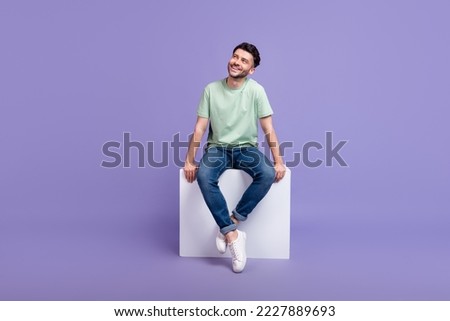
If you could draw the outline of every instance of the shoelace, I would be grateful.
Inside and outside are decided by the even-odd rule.
[[[236,242],[233,242],[229,244],[229,247],[232,254],[233,258],[239,261],[242,261],[242,254],[238,249],[236,245]]]

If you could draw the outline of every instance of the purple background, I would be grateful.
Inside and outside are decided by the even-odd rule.
[[[0,300],[450,300],[450,226],[448,126],[450,99],[450,26],[448,1],[247,1],[243,2],[191,1],[0,1],[0,198]],[[340,153],[350,166],[309,168],[303,165],[293,167],[291,260],[249,260],[247,270],[239,275],[232,273],[229,260],[178,257],[178,168],[172,161],[167,168],[138,168],[135,149],[131,168],[102,169],[102,145],[109,140],[121,141],[123,132],[130,132],[132,140],[156,142],[158,161],[160,145],[179,132],[184,140],[194,127],[196,109],[203,87],[209,82],[226,76],[226,65],[233,47],[242,40],[256,43],[262,54],[262,63],[253,77],[265,86],[275,111],[274,120],[281,141],[293,141],[294,147],[286,151],[286,161],[308,141],[325,142],[325,131],[332,131],[335,141],[350,140]],[[316,151],[311,158],[323,157],[323,151]]]

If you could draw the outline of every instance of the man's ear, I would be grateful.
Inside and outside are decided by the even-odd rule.
[[[248,73],[251,75],[256,71],[256,68],[252,67],[249,71]]]

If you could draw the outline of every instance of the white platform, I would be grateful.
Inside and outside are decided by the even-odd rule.
[[[291,173],[288,168],[285,176],[279,183],[274,183],[269,192],[248,217],[247,221],[239,223],[239,228],[247,233],[247,257],[254,258],[288,259],[290,254],[290,187]],[[215,246],[215,238],[218,228],[211,214],[204,201],[197,182],[188,183],[184,176],[182,168],[179,173],[180,177],[180,256],[193,257],[216,257],[231,256],[228,252],[223,255],[219,254]],[[241,170],[229,169],[220,177],[219,185],[226,200],[230,213],[235,207],[244,191],[251,182],[251,177]],[[267,235],[271,236],[269,241]]]

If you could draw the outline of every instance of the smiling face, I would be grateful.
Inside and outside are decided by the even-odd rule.
[[[233,54],[228,64],[228,72],[230,77],[236,79],[240,79],[244,78],[248,75],[250,75],[255,71],[253,57],[250,53],[246,51],[241,49],[237,49]]]

